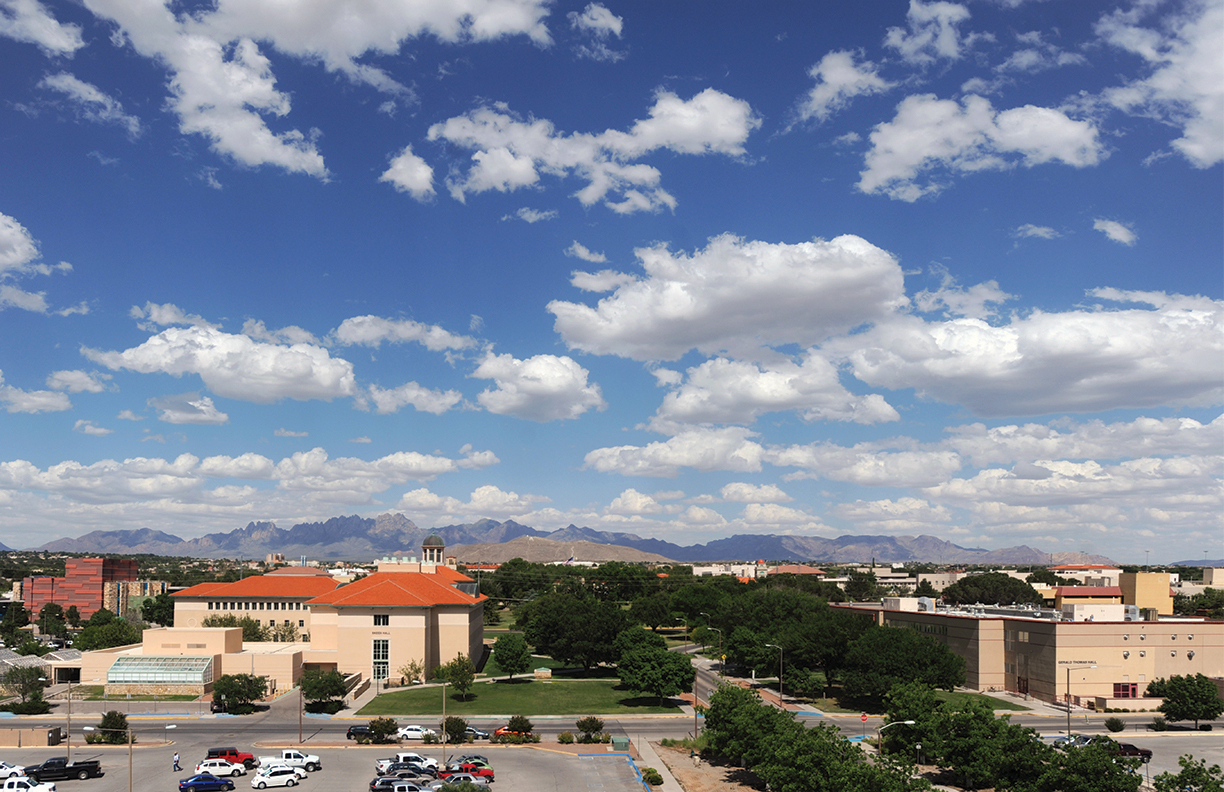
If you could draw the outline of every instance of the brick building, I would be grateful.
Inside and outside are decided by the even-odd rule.
[[[47,603],[56,603],[65,609],[74,604],[82,619],[87,619],[100,609],[107,606],[107,584],[138,580],[138,563],[133,559],[70,558],[65,561],[65,574],[62,578],[49,576],[27,577],[22,580],[21,593],[24,606],[31,614],[37,614]]]

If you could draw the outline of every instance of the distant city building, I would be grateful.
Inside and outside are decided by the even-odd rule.
[[[45,604],[54,603],[64,608],[75,605],[82,619],[88,619],[102,607],[121,615],[126,611],[131,597],[153,596],[166,590],[166,583],[159,581],[138,581],[138,564],[132,559],[87,558],[70,558],[65,560],[65,573],[63,577],[40,576],[23,578],[19,593],[14,585],[14,600],[19,595],[26,609],[32,614],[38,613]]]

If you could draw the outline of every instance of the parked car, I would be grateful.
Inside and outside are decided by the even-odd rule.
[[[400,739],[417,739],[422,740],[426,737],[437,737],[437,731],[418,725],[408,725],[399,728],[397,734]]]
[[[5,779],[0,785],[0,790],[7,792],[56,792],[56,785],[50,782],[38,783],[25,776],[17,776]]]
[[[300,767],[311,773],[322,769],[322,764],[319,756],[305,753],[292,749],[282,749],[278,755],[259,757],[260,766],[282,764],[294,767]]]
[[[369,738],[371,735],[369,727],[365,725],[354,725],[348,727],[346,734],[346,739],[353,740],[360,738]]]
[[[215,700],[210,703],[210,712],[215,713],[227,713],[227,705],[225,701],[221,700]]]
[[[308,777],[308,773],[304,768],[291,766],[277,761],[272,761],[265,765],[261,765],[261,769],[288,768],[292,770],[299,781]]]
[[[239,751],[233,747],[216,747],[207,750],[206,759],[220,758],[235,763],[241,763],[249,770],[259,765],[253,754]]]
[[[223,779],[211,774],[199,774],[179,780],[179,791],[184,792],[228,792],[236,787],[231,779]]]
[[[1051,742],[1055,748],[1064,749],[1076,747],[1082,747],[1089,744],[1093,741],[1093,736],[1085,735],[1072,735],[1068,736],[1064,735],[1056,738]]]
[[[488,739],[490,735],[489,732],[481,730],[468,726],[465,730],[465,737],[473,739],[473,740]]]
[[[268,787],[291,787],[296,785],[299,780],[294,768],[287,766],[274,766],[276,767],[261,768],[259,772],[252,777],[251,786],[256,789],[264,789]]]
[[[369,787],[370,792],[429,792],[429,788],[414,782],[390,776],[379,777],[372,780]]]
[[[456,775],[462,775],[466,774],[483,778],[490,782],[494,781],[494,772],[492,768],[482,763],[464,763],[450,766],[438,772],[439,777],[444,779]]]
[[[486,756],[478,754],[466,754],[453,760],[453,762],[458,763],[472,762],[473,763],[481,763],[487,766],[492,766],[490,761]]]
[[[243,763],[231,762],[226,759],[214,758],[216,759],[207,759],[196,766],[195,771],[198,774],[209,774],[220,777],[223,776],[237,776],[246,774],[247,770]]]
[[[485,778],[465,773],[458,773],[430,784],[429,789],[436,791],[439,790],[444,790],[451,786],[456,786],[465,782],[478,786],[488,786],[489,780]]]
[[[1129,743],[1117,742],[1115,752],[1118,756],[1139,758],[1143,763],[1147,763],[1151,761],[1153,753],[1150,749],[1143,749]]]
[[[438,766],[438,760],[422,756],[420,754],[409,752],[398,752],[393,757],[376,760],[375,769],[377,774],[384,775],[387,767],[396,762],[414,762],[426,767],[436,770]]]
[[[436,769],[424,765],[417,762],[406,761],[404,762],[395,762],[387,766],[381,775],[390,776],[398,776],[402,778],[406,778],[418,776],[427,776],[432,780],[437,777],[438,773]]]
[[[82,761],[69,763],[66,757],[52,757],[37,765],[28,766],[24,769],[26,776],[36,782],[74,778],[81,780],[102,776],[101,764],[95,760]]]
[[[23,766],[4,761],[0,761],[0,778],[10,778],[25,775]]]

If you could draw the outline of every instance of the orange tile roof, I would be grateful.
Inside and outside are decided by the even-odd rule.
[[[171,596],[204,596],[228,585],[228,583],[212,582],[205,582],[171,594]]]
[[[200,584],[178,593],[174,596],[185,596],[291,598],[315,597],[335,589],[338,583],[330,577],[302,576],[256,576],[229,583]]]
[[[378,572],[311,599],[308,604],[338,607],[398,606],[403,607],[427,607],[443,604],[471,605],[487,598],[483,595],[473,597],[453,587],[451,582],[471,580],[461,574],[441,566],[437,574],[410,572]]]

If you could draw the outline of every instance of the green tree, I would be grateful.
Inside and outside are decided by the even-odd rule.
[[[507,633],[496,640],[493,647],[493,655],[499,667],[508,674],[508,679],[512,680],[515,674],[527,672],[531,663],[531,654],[525,638],[519,633]]]
[[[629,611],[630,618],[639,623],[656,631],[660,626],[671,623],[675,620],[671,610],[671,596],[666,592],[661,590],[634,600]]]
[[[234,674],[232,675],[223,675],[214,682],[213,701],[225,701],[229,712],[233,714],[248,714],[254,711],[254,702],[267,696],[267,682],[266,678],[249,674]]]
[[[168,593],[162,592],[154,597],[146,598],[141,604],[141,618],[147,622],[169,627],[174,626],[174,602]]]
[[[398,724],[393,718],[385,717],[381,717],[370,720],[368,724],[371,742],[378,744],[384,744],[394,741],[398,730]]]
[[[845,586],[845,590],[847,597],[854,601],[863,601],[877,598],[877,579],[873,572],[865,572],[855,571],[850,573],[849,578]]]
[[[950,690],[965,683],[965,662],[942,643],[907,628],[877,627],[869,630],[850,644],[846,653],[841,677],[844,692],[851,697],[879,705],[894,685],[909,681],[921,682],[935,688]]]
[[[129,727],[125,713],[112,709],[104,714],[97,729],[96,742],[111,744],[126,744],[130,742],[135,742],[135,736],[128,731]]]
[[[1149,693],[1155,688],[1164,700],[1158,709],[1171,722],[1194,720],[1196,730],[1200,720],[1213,721],[1224,712],[1224,702],[1219,697],[1215,684],[1208,678],[1200,673],[1196,675],[1172,676],[1165,680],[1157,680],[1148,686]]]
[[[447,716],[442,724],[442,729],[448,742],[455,744],[460,744],[466,741],[466,730],[468,727],[468,721],[458,716]]]
[[[425,675],[425,669],[423,661],[413,659],[400,666],[397,670],[403,679],[407,684],[414,684],[417,680],[424,681]]]
[[[885,697],[888,723],[914,721],[913,725],[894,726],[884,736],[884,748],[888,754],[895,754],[908,759],[915,756],[914,745],[921,744],[927,747],[930,754],[935,738],[935,716],[940,703],[931,685],[918,682],[903,682],[893,686]]]
[[[978,699],[969,699],[959,704],[944,703],[938,710],[924,746],[937,760],[939,764],[960,778],[962,786],[968,790],[990,785],[1000,790],[1024,789],[1045,771],[1047,764],[1056,758],[1053,748],[1040,742],[1033,730],[1011,724],[1007,717],[996,718],[989,705]]]
[[[45,669],[40,666],[11,666],[0,677],[0,685],[8,696],[19,696],[22,703],[42,699],[45,682],[43,678]]]
[[[945,601],[963,604],[1013,604],[1026,603],[1041,604],[1042,598],[1031,585],[1003,573],[987,573],[965,577],[943,590],[942,597]]]
[[[1190,755],[1181,755],[1178,760],[1181,770],[1176,774],[1168,772],[1162,773],[1153,779],[1156,792],[1224,792],[1224,776],[1219,765],[1207,766],[1205,760],[1196,760]]]
[[[507,727],[508,731],[520,734],[531,734],[534,730],[534,724],[523,715],[514,715],[508,720]]]
[[[1134,772],[1138,760],[1120,759],[1116,761],[1111,749],[1106,744],[1094,743],[1083,747],[1063,752],[1056,752],[1056,758],[1048,764],[1031,788],[1039,792],[1138,792],[1144,777]]]
[[[307,703],[307,711],[325,711],[328,703],[343,697],[346,692],[344,677],[336,670],[309,669],[305,671],[299,681],[299,686],[303,697]]]
[[[706,713],[705,735],[711,750],[734,765],[749,765],[763,758],[766,738],[790,728],[789,724],[794,722],[794,714],[763,704],[755,691],[723,683],[710,697]]]
[[[93,624],[92,618],[89,624],[74,641],[74,648],[84,651],[93,651],[120,646],[139,644],[142,640],[142,632],[140,628],[124,620],[112,616],[110,620],[103,619],[101,625]],[[98,613],[110,613],[103,610]]]
[[[919,582],[915,589],[914,596],[921,597],[928,597],[934,599],[938,598],[939,594],[929,580],[924,579]]]
[[[79,628],[81,621],[80,615],[76,605],[70,605],[65,612],[65,619],[70,626],[74,629]]]
[[[435,674],[452,686],[461,696],[463,700],[467,701],[467,696],[474,683],[475,673],[475,668],[471,660],[467,655],[460,652],[449,662],[438,669],[440,673]]]
[[[248,616],[238,617],[230,612],[226,614],[215,614],[207,617],[200,623],[204,627],[242,627],[243,634],[242,641],[247,642],[267,642],[271,636],[268,628],[262,625],[256,620]]]
[[[6,643],[12,644],[19,629],[29,624],[29,614],[20,601],[14,601],[9,603],[5,613],[3,621],[0,625],[0,631],[3,635]]]
[[[85,623],[86,627],[102,627],[107,625],[119,618],[112,612],[105,608],[98,608]]]
[[[688,656],[655,647],[648,646],[631,650],[622,655],[617,666],[617,672],[622,684],[632,690],[656,694],[661,705],[664,697],[672,696],[690,689],[696,676],[696,670]]]
[[[577,729],[582,735],[579,742],[586,743],[591,743],[597,740],[599,735],[603,732],[605,724],[603,720],[595,716],[586,716],[576,721],[575,725]]]
[[[299,637],[299,627],[294,624],[292,620],[284,620],[283,622],[269,629],[269,635],[272,641],[277,642],[291,643],[297,641]]]
[[[516,621],[524,630],[525,638],[537,651],[564,663],[581,665],[586,670],[603,663],[613,663],[616,659],[613,643],[617,635],[628,626],[628,617],[616,604],[602,602],[591,598],[558,593],[546,595],[521,607],[516,615]]]

